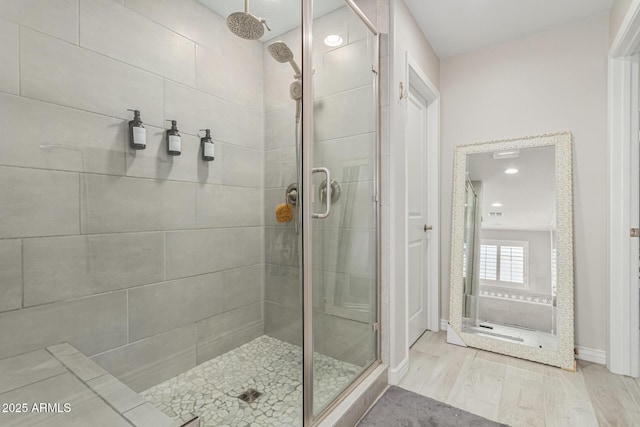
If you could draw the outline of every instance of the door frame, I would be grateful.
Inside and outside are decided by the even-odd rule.
[[[427,329],[436,332],[440,331],[440,293],[439,266],[440,228],[439,201],[440,197],[439,178],[440,156],[439,150],[440,128],[440,96],[439,92],[410,53],[406,51],[406,70],[407,94],[413,91],[426,100],[427,106],[426,113],[427,125],[426,146],[427,208],[427,220],[433,228],[431,232],[426,264],[427,280],[424,304],[427,311]],[[407,312],[406,327],[407,342],[412,345],[409,341],[409,306],[408,257],[405,255],[405,291]],[[408,221],[404,217],[404,245],[403,249],[406,253],[406,245],[408,241]],[[405,179],[404,204],[405,212],[408,212],[408,187]],[[408,113],[405,117],[405,130],[408,123]],[[406,153],[403,160],[406,168]],[[407,145],[405,140],[405,150]]]
[[[640,209],[638,195],[640,190],[639,140],[639,98],[640,68],[637,53],[640,49],[640,0],[633,0],[609,51],[608,70],[608,125],[609,171],[610,175],[609,238],[609,337],[607,357],[607,366],[612,373],[640,377],[640,304],[638,288],[638,275],[639,259],[638,240],[630,237],[630,228],[639,226]]]

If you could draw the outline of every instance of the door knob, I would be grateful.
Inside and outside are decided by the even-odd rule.
[[[424,232],[430,231],[434,228],[431,226],[427,226],[425,223],[424,228]]]

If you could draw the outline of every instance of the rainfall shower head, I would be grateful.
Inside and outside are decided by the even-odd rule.
[[[286,43],[281,41],[277,41],[268,45],[268,50],[272,57],[278,62],[282,63],[289,62],[294,70],[296,79],[301,78],[301,71],[294,59],[293,53]]]
[[[227,21],[227,25],[231,32],[242,38],[250,40],[256,40],[264,35],[264,27],[271,31],[264,19],[255,17],[255,16],[249,13],[249,0],[245,0],[245,12],[235,12],[228,16]]]

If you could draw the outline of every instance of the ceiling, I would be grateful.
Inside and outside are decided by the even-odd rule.
[[[521,150],[519,158],[501,159],[494,159],[492,153],[473,154],[468,157],[468,178],[473,182],[482,182],[481,199],[482,229],[529,230],[548,230],[555,215],[555,147],[547,147],[529,148]],[[504,170],[515,167],[519,172],[513,175],[504,174]],[[488,212],[500,212],[504,215],[500,217],[491,217]],[[501,203],[502,207],[493,207],[492,203]]]
[[[249,3],[249,13],[266,20],[267,25],[271,28],[270,32],[265,29],[265,34],[260,40],[265,42],[277,37],[293,29],[301,26],[301,4],[300,0],[251,0]],[[235,12],[244,11],[244,0],[198,0],[219,15],[225,18]],[[314,2],[314,17],[320,17],[334,10],[345,6],[344,0],[321,0]]]
[[[578,20],[590,16],[608,12],[614,0],[405,0],[408,7],[437,54],[441,59],[503,42],[513,38],[540,31],[547,27]]]

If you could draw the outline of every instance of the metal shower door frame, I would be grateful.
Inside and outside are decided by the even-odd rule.
[[[375,39],[374,54],[375,65],[372,71],[375,73],[373,97],[375,112],[376,146],[374,160],[374,174],[373,195],[375,203],[374,216],[376,227],[375,233],[376,299],[376,359],[365,371],[316,417],[313,416],[313,285],[312,278],[313,274],[312,227],[313,216],[312,205],[312,185],[305,185],[311,183],[314,166],[313,155],[315,142],[313,137],[314,121],[313,76],[313,0],[302,0],[302,84],[303,88],[302,107],[302,136],[300,145],[302,158],[301,202],[302,214],[302,267],[303,333],[303,427],[310,427],[319,423],[381,363],[381,328],[379,327],[381,318],[381,285],[380,262],[381,247],[380,214],[380,194],[379,189],[381,141],[380,122],[380,67],[379,63],[380,41],[380,32],[353,0],[344,0],[346,5],[356,14],[372,33]]]

